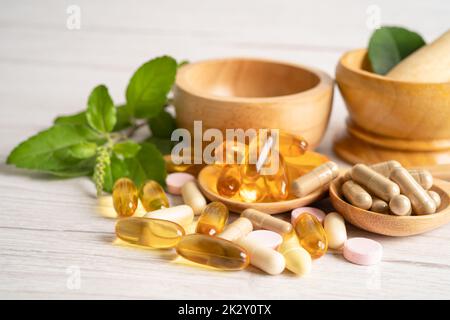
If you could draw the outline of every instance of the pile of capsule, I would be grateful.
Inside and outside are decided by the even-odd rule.
[[[214,164],[220,168],[220,173],[216,185],[217,193],[228,198],[234,198],[239,201],[250,203],[255,202],[267,202],[282,201],[288,199],[290,193],[289,189],[290,183],[290,179],[286,162],[295,162],[296,158],[305,156],[308,145],[305,139],[281,131],[276,134],[276,142],[271,135],[268,138],[262,135],[258,135],[246,144],[239,143],[234,141],[225,141],[218,149],[221,153],[218,158],[221,159]],[[262,169],[269,167],[274,160],[278,160],[278,170],[272,174],[261,174]],[[250,159],[253,155],[255,159]]]
[[[433,186],[433,178],[429,171],[421,169],[416,169],[408,170],[402,167],[399,162],[392,160],[368,166],[363,164],[357,164],[344,175],[344,182],[342,186],[342,193],[349,203],[359,208],[385,214],[390,214],[400,216],[433,214],[437,211],[441,203],[441,199],[438,193],[429,189]]]
[[[300,208],[293,211],[291,217],[291,223],[254,209],[245,209],[239,218],[228,224],[229,212],[227,207],[219,202],[208,203],[198,188],[194,177],[186,173],[175,173],[168,175],[166,180],[169,192],[181,195],[185,204],[171,207],[163,189],[156,181],[147,181],[139,191],[132,181],[124,177],[116,181],[113,190],[113,204],[119,218],[116,224],[116,234],[118,238],[130,244],[161,249],[174,248],[180,256],[195,263],[223,270],[242,270],[250,264],[272,275],[280,274],[286,268],[299,276],[310,272],[313,259],[321,258],[326,252],[328,248],[337,249],[343,248],[344,256],[354,263],[360,262],[351,260],[356,247],[360,248],[360,244],[351,242],[361,238],[348,239],[344,220],[336,211],[327,215],[320,210],[313,208]],[[307,194],[328,185],[330,181],[336,177],[337,167],[334,163],[330,162],[316,168],[295,181],[296,192]],[[147,212],[144,216],[133,216],[138,205],[138,198]],[[194,233],[189,234],[196,214],[198,217]]]

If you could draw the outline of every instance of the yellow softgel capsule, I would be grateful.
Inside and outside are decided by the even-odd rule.
[[[203,210],[198,220],[196,229],[196,233],[206,234],[212,236],[216,235],[221,232],[224,228],[228,219],[229,213],[228,208],[223,204],[219,202],[210,202]]]
[[[224,165],[218,178],[216,186],[218,193],[223,196],[228,197],[232,197],[239,191],[241,184],[241,175],[239,165],[233,164]]]
[[[282,201],[287,199],[289,195],[288,189],[289,187],[289,181],[287,169],[283,157],[280,155],[278,155],[279,162],[278,163],[278,169],[276,173],[272,175],[265,175],[264,178],[266,185],[268,191],[272,200],[277,201]]]
[[[170,221],[150,218],[131,217],[129,218],[121,219],[116,224],[116,233],[117,237],[126,242],[137,245],[155,248],[174,248],[185,234],[184,229],[176,223]]]
[[[299,215],[294,224],[294,229],[297,235],[300,245],[307,251],[308,251],[312,258],[315,259],[319,258],[325,254],[327,250],[328,246],[328,242],[327,238],[326,233],[322,225],[317,218],[312,215],[308,213],[303,213]]]
[[[199,234],[191,234],[183,237],[176,247],[176,250],[179,255],[190,261],[211,267],[223,270],[241,270],[248,266],[249,262],[249,257],[245,249],[238,245],[230,241],[215,237]]]
[[[113,199],[113,205],[118,216],[121,217],[128,217],[132,216],[135,212],[138,205],[138,191],[133,181],[127,178],[119,178],[115,183],[113,187],[112,197]]]
[[[281,154],[285,157],[295,157],[302,156],[306,151],[308,147],[308,143],[304,138],[300,136],[296,136],[283,131],[279,131],[279,150]]]
[[[147,212],[158,210],[162,208],[169,208],[169,202],[167,196],[159,183],[153,180],[149,180],[145,182],[140,191],[139,196],[142,204],[144,208]]]

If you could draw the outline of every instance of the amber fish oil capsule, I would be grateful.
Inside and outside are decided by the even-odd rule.
[[[159,183],[153,180],[149,180],[144,183],[141,189],[139,194],[141,202],[145,210],[148,212],[154,211],[163,208],[169,208],[169,202],[167,196]]]
[[[230,241],[216,237],[200,234],[191,234],[183,237],[176,247],[176,250],[179,255],[190,261],[222,270],[241,270],[248,266],[249,262],[249,256],[246,250],[238,245]]]
[[[220,202],[210,202],[203,210],[198,220],[196,229],[196,233],[206,234],[212,236],[216,235],[221,232],[224,228],[228,219],[229,213],[228,209],[225,205]]]
[[[283,220],[274,217],[269,214],[253,209],[249,208],[242,212],[241,217],[244,217],[250,220],[255,228],[260,229],[264,229],[276,232],[285,237],[292,233],[293,228],[291,224]]]
[[[135,217],[131,217],[118,220],[116,224],[116,234],[118,238],[126,242],[137,245],[163,249],[164,248],[170,248],[175,247],[185,233],[184,229],[179,225],[170,221],[156,219]]]
[[[300,198],[305,196],[311,193],[316,190],[324,187],[335,178],[339,175],[338,165],[331,161],[323,164],[302,176],[293,181],[292,186],[292,190],[295,195]]]
[[[221,171],[217,181],[216,187],[219,194],[226,197],[233,197],[239,190],[241,186],[242,181],[241,176],[239,165],[233,164],[227,164],[229,165],[224,165]]]
[[[351,180],[347,180],[342,186],[342,192],[347,200],[353,205],[360,208],[365,210],[369,209],[372,205],[372,198],[368,192],[363,189],[360,185]]]
[[[119,178],[115,183],[113,187],[112,197],[113,199],[113,205],[118,216],[121,217],[128,217],[132,216],[135,212],[137,208],[138,204],[138,190],[135,185],[133,181],[127,178]]]
[[[297,235],[300,245],[307,251],[308,251],[312,258],[315,259],[319,258],[325,254],[327,250],[328,246],[328,242],[326,233],[322,225],[317,218],[312,215],[308,213],[300,214],[295,222],[294,229]]]

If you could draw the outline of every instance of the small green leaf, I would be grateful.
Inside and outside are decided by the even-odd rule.
[[[115,182],[117,180],[120,178],[129,176],[129,174],[127,166],[123,159],[119,159],[114,153],[111,157],[110,163],[105,169],[105,174],[103,187],[105,192],[112,192],[112,189]]]
[[[177,128],[174,117],[169,113],[163,109],[156,117],[149,119],[149,126],[152,132],[152,136],[160,138],[166,138],[170,139],[173,131]]]
[[[149,137],[146,141],[146,142],[154,144],[160,152],[164,155],[170,154],[173,148],[177,142],[171,140],[166,138],[153,137]]]
[[[164,186],[165,184],[166,171],[165,166],[165,162],[162,155],[154,145],[149,143],[143,143],[140,150],[134,158],[126,159],[125,160],[129,173],[129,177],[134,181],[137,186],[141,186],[145,181],[150,179],[156,181]]]
[[[96,152],[97,144],[92,142],[81,142],[81,143],[71,146],[68,150],[69,154],[74,158],[79,159],[87,159],[92,157],[95,156]]]
[[[115,125],[117,120],[116,115],[116,109],[105,85],[98,85],[92,92],[89,97],[87,110],[86,117],[89,124],[92,128],[97,130],[101,132],[111,132]]]
[[[372,35],[369,42],[368,51],[369,60],[370,60],[373,71],[378,74],[384,75],[387,73],[402,60],[425,44],[425,42],[419,34],[400,27],[383,27],[376,30]]]
[[[98,134],[87,126],[83,125],[69,125],[56,125],[46,130],[41,132],[18,145],[10,154],[7,159],[7,164],[14,164],[16,167],[42,171],[58,175],[68,176],[89,174],[92,171],[93,165],[92,159],[80,160],[82,159],[75,159],[72,155],[72,148],[78,146],[83,143],[90,142],[100,143],[105,141]]]
[[[131,126],[130,118],[130,114],[126,108],[126,105],[121,105],[116,108],[116,116],[117,120],[115,125],[112,131],[119,131]],[[86,111],[81,111],[83,112],[76,113],[72,115],[64,116],[59,116],[54,120],[54,124],[69,124],[88,125],[86,117]]]
[[[126,158],[131,158],[135,156],[139,151],[142,147],[137,143],[131,140],[127,141],[121,142],[114,145],[113,150],[119,157]]]
[[[177,62],[172,58],[164,55],[163,57],[155,58],[144,64],[136,71],[130,80],[126,92],[127,106],[135,117],[140,118],[151,118],[159,114],[166,103],[168,94],[174,82],[177,68]]]

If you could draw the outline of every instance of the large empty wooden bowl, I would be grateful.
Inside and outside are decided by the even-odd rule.
[[[409,236],[423,233],[437,228],[449,222],[450,222],[450,183],[439,179],[434,179],[434,184],[431,190],[437,191],[441,198],[441,205],[438,209],[437,213],[428,215],[412,216],[398,216],[373,212],[358,208],[350,204],[344,200],[341,190],[343,179],[341,178],[333,181],[329,190],[331,201],[336,211],[343,215],[344,219],[352,224],[362,229],[379,234],[391,236]]]
[[[444,83],[424,83],[400,81],[391,79],[371,72],[366,49],[359,49],[345,53],[340,60],[336,69],[336,81],[347,107],[349,114],[349,120],[347,124],[347,132],[336,141],[335,146],[336,152],[346,160],[353,163],[360,162],[371,163],[394,159],[399,161],[406,166],[414,166],[450,163],[450,82]]]
[[[186,128],[192,132],[194,121],[201,120],[203,129],[216,128],[223,132],[227,129],[251,129],[270,128],[283,130],[290,133],[303,136],[312,148],[318,145],[326,129],[331,111],[333,92],[333,80],[325,73],[316,69],[289,63],[257,59],[236,58],[204,61],[183,66],[179,71],[177,75],[174,93],[174,103],[176,110],[176,119],[179,127]]]

